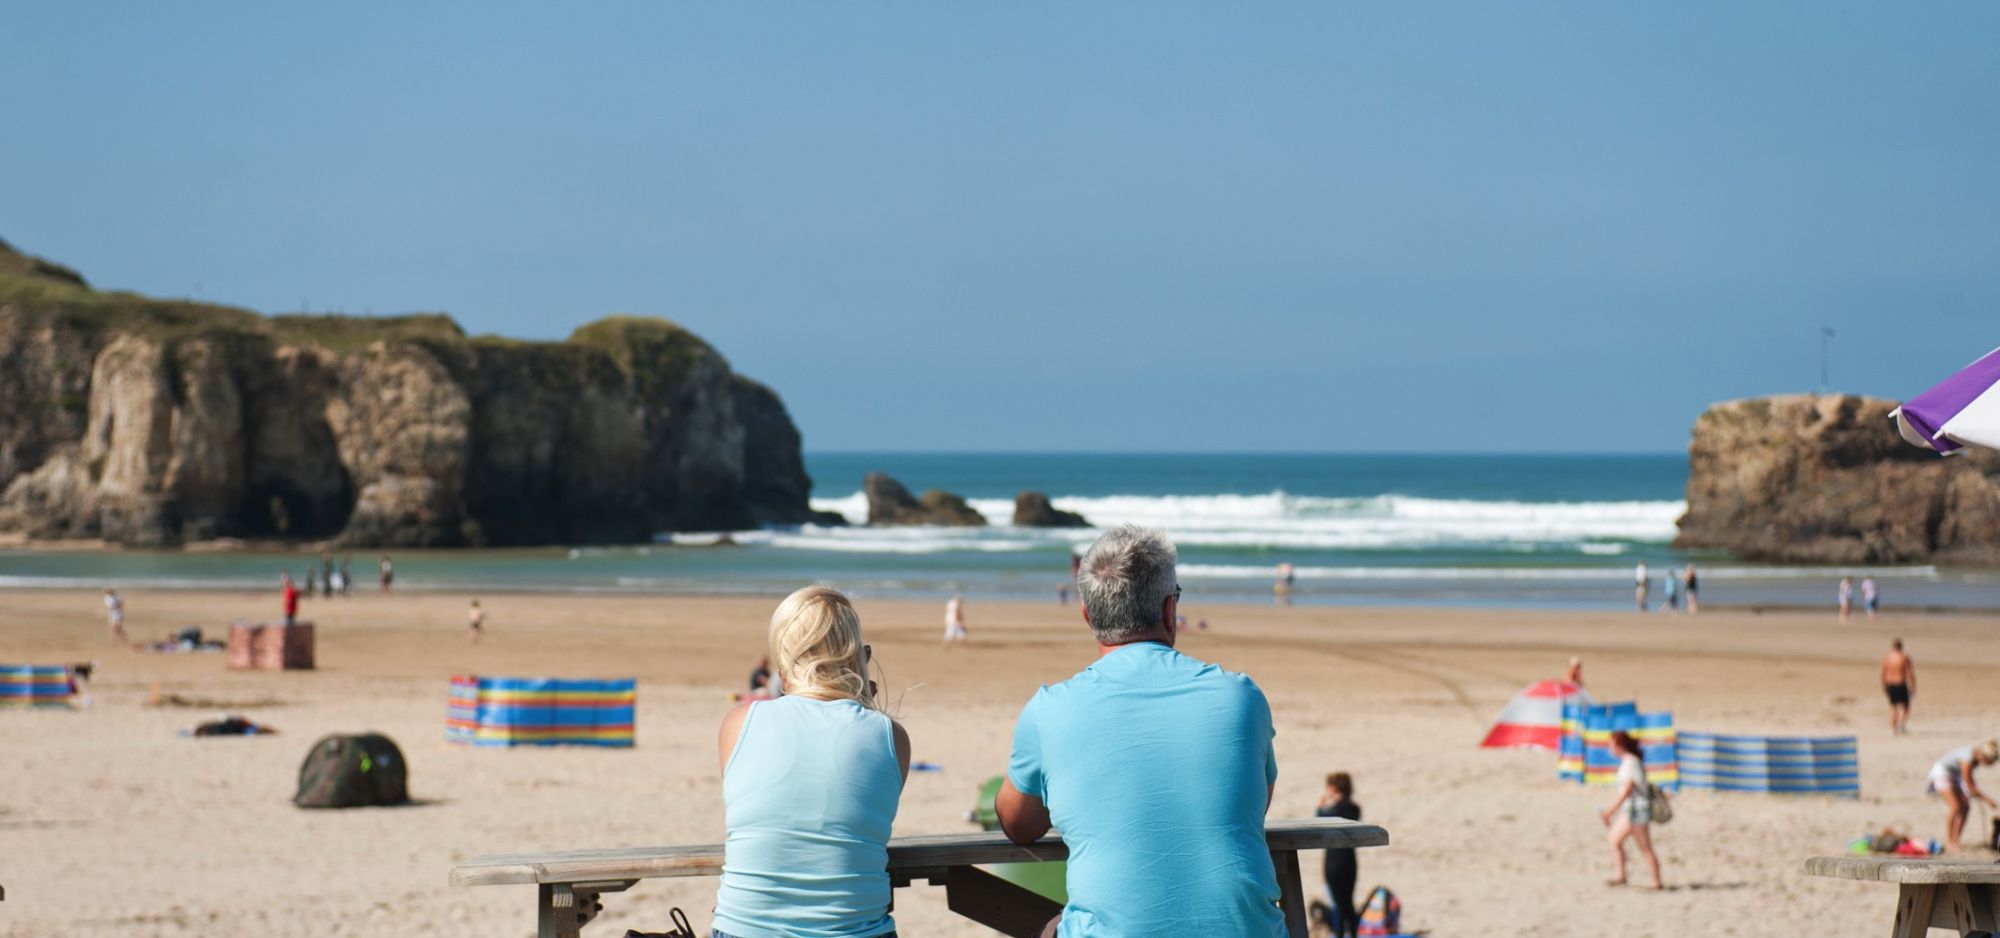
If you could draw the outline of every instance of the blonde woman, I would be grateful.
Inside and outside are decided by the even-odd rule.
[[[875,687],[865,674],[871,656],[854,609],[845,596],[827,587],[809,587],[793,593],[774,611],[769,630],[770,662],[785,696],[743,702],[725,717],[718,736],[727,832],[724,863],[711,938],[877,938],[895,935],[885,851],[910,763],[910,741],[903,728],[878,708]]]

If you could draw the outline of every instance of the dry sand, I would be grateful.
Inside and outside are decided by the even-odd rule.
[[[462,596],[420,595],[312,601],[304,613],[319,624],[319,671],[232,674],[219,655],[138,655],[110,645],[95,593],[12,591],[0,598],[0,661],[100,661],[90,706],[76,712],[0,712],[0,933],[16,936],[532,935],[530,887],[451,888],[445,880],[454,861],[487,852],[711,842],[722,836],[714,727],[757,653],[772,600],[487,595],[488,639],[467,644]],[[1583,613],[1200,606],[1191,596],[1187,612],[1214,625],[1184,638],[1183,650],[1254,676],[1275,707],[1281,770],[1273,816],[1310,815],[1325,771],[1352,771],[1367,819],[1389,829],[1394,845],[1361,852],[1361,885],[1390,884],[1405,900],[1407,926],[1440,935],[1881,934],[1892,921],[1891,887],[1805,878],[1799,862],[1889,823],[1941,838],[1943,807],[1920,792],[1926,767],[1943,750],[2000,732],[2000,620],[1984,616],[1894,616],[1840,625],[1829,615],[1706,612],[1698,618]],[[1490,719],[1516,688],[1559,673],[1571,653],[1586,658],[1588,684],[1602,699],[1637,697],[1647,709],[1672,708],[1681,727],[1723,732],[1859,734],[1864,797],[1852,800],[1688,793],[1659,837],[1669,892],[1606,888],[1607,858],[1596,814],[1607,794],[1557,783],[1550,754],[1475,749]],[[897,823],[899,833],[961,832],[978,783],[1004,766],[1014,715],[1038,683],[1062,679],[1088,663],[1093,650],[1073,612],[1052,604],[970,604],[971,646],[940,651],[940,604],[871,601],[859,605],[918,757],[945,769],[911,776]],[[639,677],[636,749],[461,749],[442,740],[446,678],[453,673]],[[417,807],[303,812],[289,803],[302,753],[323,732],[386,731],[405,749]],[[128,627],[139,637],[269,614],[277,600],[265,594],[130,592]],[[586,934],[661,927],[675,904],[705,927],[714,880],[650,880],[618,896]],[[244,712],[282,728],[279,737],[191,740],[175,734],[209,711],[145,706],[155,684],[166,694],[269,706]],[[1922,676],[1911,737],[1889,735],[1874,664],[1892,634],[1905,637]],[[900,889],[896,916],[907,936],[989,934],[946,911],[941,889]]]

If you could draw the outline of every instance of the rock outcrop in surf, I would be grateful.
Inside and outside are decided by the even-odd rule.
[[[354,546],[455,546],[639,542],[661,531],[730,529],[814,520],[797,430],[773,391],[733,372],[720,354],[697,336],[666,320],[618,317],[587,324],[561,343],[470,337],[443,314],[389,317],[263,316],[240,309],[92,290],[75,271],[0,246],[0,528],[38,538],[97,538],[132,546],[167,546],[215,538],[327,540]]]
[[[866,475],[862,484],[868,507],[867,524],[877,526],[931,525],[968,527],[987,525],[985,517],[969,505],[963,497],[936,489],[927,490],[921,497],[914,497],[905,486],[885,473],[876,472]]]
[[[1055,508],[1046,494],[1035,491],[1024,491],[1017,494],[1011,523],[1017,527],[1079,528],[1091,526],[1081,514]]]
[[[1688,510],[1680,520],[1675,547],[1724,549],[1747,560],[1847,564],[1932,562],[2000,566],[2000,455],[1983,451],[1949,459],[1903,442],[1888,417],[1896,402],[1853,396],[1788,395],[1726,402],[1709,407],[1696,421],[1689,451]]]

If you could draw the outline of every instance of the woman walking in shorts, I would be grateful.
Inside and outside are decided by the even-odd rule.
[[[1620,761],[1617,777],[1617,799],[1599,816],[1608,829],[1607,836],[1613,854],[1613,878],[1607,882],[1615,887],[1627,883],[1625,841],[1629,839],[1635,842],[1649,869],[1652,889],[1663,889],[1659,862],[1651,840],[1650,827],[1653,819],[1652,802],[1653,790],[1646,777],[1641,749],[1636,739],[1623,730],[1611,734],[1612,746]]]

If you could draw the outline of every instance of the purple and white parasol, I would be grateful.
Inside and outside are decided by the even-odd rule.
[[[1950,454],[1968,444],[2000,449],[2000,349],[1996,349],[1938,384],[1906,402],[1891,413],[1902,436],[1910,443]]]

